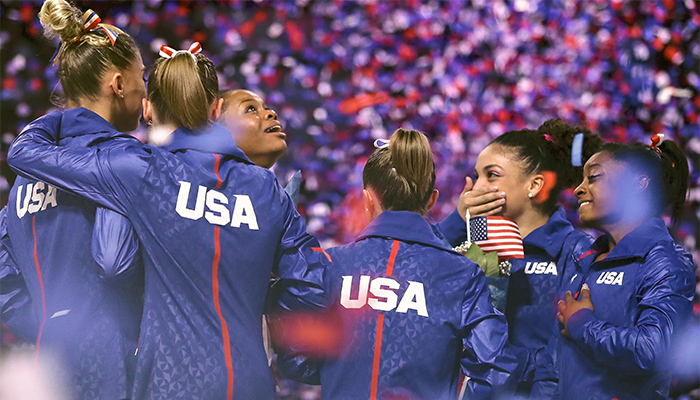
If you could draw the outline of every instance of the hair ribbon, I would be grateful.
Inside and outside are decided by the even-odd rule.
[[[576,167],[580,167],[583,165],[582,160],[582,149],[584,138],[584,133],[577,133],[574,137],[572,144],[571,159],[572,166]]]
[[[195,55],[201,52],[202,50],[201,44],[198,42],[193,42],[187,50],[176,50],[166,45],[162,45],[159,52],[159,55],[164,58],[171,58],[181,53],[185,53],[190,55],[197,64],[197,59]]]
[[[103,20],[92,10],[88,9],[83,15],[82,19],[83,21],[84,32],[86,33],[98,28],[103,29],[113,46],[114,46],[117,39],[117,34],[112,30],[99,23]],[[66,43],[61,41],[59,44],[50,61],[54,65],[61,57],[65,49]],[[80,35],[69,43],[76,43],[82,39],[84,35]]]
[[[664,134],[660,133],[656,134],[651,137],[651,143],[650,147],[661,153],[661,149],[657,146],[660,146],[664,139]]]
[[[378,149],[382,149],[390,146],[390,140],[386,139],[376,139],[374,142],[374,147]]]

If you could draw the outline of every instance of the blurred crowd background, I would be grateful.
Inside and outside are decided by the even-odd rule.
[[[398,126],[420,130],[430,137],[435,155],[440,201],[427,217],[436,222],[454,209],[466,175],[472,175],[477,155],[493,138],[509,130],[535,128],[547,119],[559,117],[570,123],[586,125],[609,141],[648,142],[651,134],[662,133],[685,148],[691,167],[691,187],[684,220],[671,231],[700,261],[698,212],[700,167],[700,2],[696,0],[601,0],[424,0],[337,0],[73,1],[81,10],[92,8],[104,21],[128,31],[142,50],[145,65],[152,65],[162,44],[185,49],[194,41],[201,42],[204,53],[216,63],[222,88],[246,88],[261,94],[278,113],[288,135],[288,152],[273,169],[283,185],[297,169],[304,174],[299,208],[311,231],[326,247],[351,241],[365,225],[360,196],[362,167],[373,150],[373,140],[388,137]],[[2,140],[0,190],[0,205],[4,205],[14,177],[6,163],[6,148],[27,123],[53,109],[51,99],[60,89],[56,68],[49,61],[58,43],[43,38],[37,14],[42,1],[0,1],[0,35],[1,85],[0,132]],[[577,222],[573,194],[564,193],[571,221]],[[134,134],[147,141],[145,124]]]

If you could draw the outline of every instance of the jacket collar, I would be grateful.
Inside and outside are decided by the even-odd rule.
[[[229,131],[219,124],[213,123],[211,125],[200,130],[192,130],[185,127],[180,127],[173,132],[170,137],[171,141],[162,147],[167,150],[173,152],[180,150],[193,150],[211,153],[230,155],[250,164],[253,164],[243,152],[236,145]]]
[[[574,231],[572,224],[566,218],[566,214],[562,208],[559,206],[549,219],[546,224],[534,230],[523,239],[524,246],[534,246],[543,249],[552,259],[556,258],[559,254],[566,238],[570,232]]]
[[[620,241],[607,256],[604,260],[600,260],[601,263],[616,260],[632,258],[644,258],[649,251],[658,243],[662,241],[673,241],[664,222],[661,218],[652,218],[623,237]],[[604,252],[608,247],[609,239],[608,235],[603,235],[595,241],[590,251],[584,254],[581,258],[593,256],[599,252]]]
[[[104,134],[103,136],[112,136],[127,135],[118,131],[105,119],[96,113],[83,107],[75,108],[64,110],[62,114],[61,123],[58,139],[81,136],[85,135]]]
[[[408,211],[388,211],[383,212],[372,221],[360,234],[356,240],[357,242],[370,237],[386,237],[408,242],[415,242],[438,248],[444,250],[449,250],[435,234],[432,228],[423,217],[416,213]]]

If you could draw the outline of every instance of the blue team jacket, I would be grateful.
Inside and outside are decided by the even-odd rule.
[[[565,266],[566,262],[572,255],[579,256],[585,252],[594,240],[588,235],[575,229],[567,219],[563,210],[559,207],[544,225],[534,230],[523,239],[524,259],[512,259],[511,275],[509,279],[505,313],[509,328],[509,340],[518,359],[519,391],[528,394],[535,378],[535,373],[538,363],[545,362],[536,360],[542,356],[552,335],[552,325],[556,320],[556,308],[561,280],[566,275]],[[456,211],[449,215],[438,225],[449,242],[455,247],[466,239],[466,224]]]
[[[32,308],[31,296],[24,280],[12,254],[12,248],[7,231],[6,219],[8,207],[4,206],[0,212],[0,322],[9,327],[15,336],[25,341],[36,342],[39,328],[35,313]]]
[[[197,133],[180,127],[172,135],[173,141],[164,148],[106,141],[97,149],[77,149],[53,146],[47,137],[60,128],[61,114],[51,114],[29,124],[8,151],[8,163],[21,174],[42,179],[91,199],[128,217],[133,225],[144,251],[145,277],[145,302],[133,395],[133,399],[212,398],[269,399],[274,397],[274,388],[262,342],[261,323],[270,274],[274,270],[281,277],[271,292],[275,294],[274,309],[291,309],[324,304],[322,281],[325,269],[317,241],[306,233],[304,224],[289,198],[270,171],[254,166],[234,144],[229,132],[217,124]],[[77,113],[95,117],[90,111],[78,108]]]
[[[655,217],[625,236],[603,260],[594,261],[597,253],[607,248],[607,236],[600,237],[583,257],[569,259],[570,267],[576,271],[563,285],[561,291],[562,296],[567,291],[577,295],[584,282],[589,286],[595,311],[580,310],[569,319],[568,328],[571,338],[559,337],[558,364],[559,381],[558,392],[562,399],[578,398],[593,399],[665,399],[669,392],[670,378],[669,351],[673,337],[691,318],[695,283],[694,266],[691,256],[673,241],[663,221]]]
[[[105,281],[91,253],[91,239],[97,206],[94,202],[64,191],[39,180],[18,177],[10,192],[6,222],[12,257],[31,297],[31,314],[36,323],[37,354],[47,353],[57,355],[61,364],[60,372],[66,377],[75,397],[81,399],[122,399],[130,396],[135,360],[134,354],[138,340],[141,302],[138,288],[114,285]],[[63,115],[56,113],[53,117],[64,130],[71,130],[75,135],[60,135],[57,128],[50,139],[51,144],[58,141],[67,148],[94,148],[106,140],[124,143],[139,142],[133,137],[116,132],[109,123],[95,114],[89,115],[72,110]],[[95,133],[88,136],[78,136],[87,133]]]
[[[339,358],[322,362],[320,369],[320,381],[323,399],[397,398],[416,399],[456,399],[460,368],[473,379],[469,383],[473,399],[489,398],[492,386],[498,387],[504,384],[515,366],[515,360],[507,350],[507,329],[504,316],[491,306],[483,272],[475,263],[448,248],[435,236],[431,227],[420,215],[406,211],[384,211],[366,227],[354,243],[327,250],[333,262],[328,274],[328,288],[335,309],[339,309],[348,342]],[[293,378],[319,383],[319,366],[300,357],[281,357],[279,365],[283,372]]]

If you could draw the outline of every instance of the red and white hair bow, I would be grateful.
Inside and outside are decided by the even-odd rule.
[[[664,134],[659,133],[652,136],[651,141],[651,145],[649,146],[661,153],[661,149],[658,147],[660,146],[664,139]]]
[[[166,58],[171,58],[175,56],[180,53],[186,53],[190,55],[194,60],[196,64],[197,61],[196,54],[200,53],[202,50],[201,44],[198,42],[193,42],[187,50],[176,50],[166,45],[162,45],[159,52],[159,56]]]
[[[82,19],[84,32],[87,33],[95,29],[103,29],[110,41],[112,46],[114,46],[118,36],[113,30],[100,23],[102,20],[93,10],[89,9],[83,13]],[[67,44],[61,41],[59,44],[50,61],[54,65],[61,57]],[[84,35],[79,35],[69,43],[77,43],[82,39]]]
[[[99,28],[104,30],[110,40],[111,44],[114,45],[116,41],[117,37],[116,33],[99,23],[103,20],[92,10],[90,9],[84,13],[82,18],[83,22],[84,30],[87,33],[94,29]],[[76,38],[74,42],[79,41],[82,37],[82,35]]]

